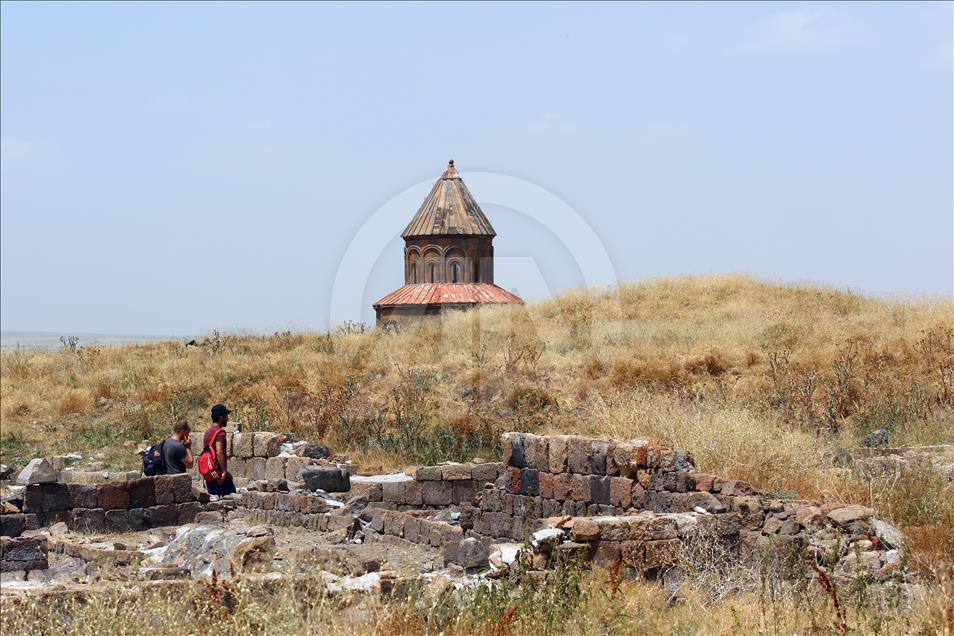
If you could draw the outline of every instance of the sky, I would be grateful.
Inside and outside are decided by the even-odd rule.
[[[868,294],[912,297],[954,295],[954,5],[947,3],[516,4],[4,3],[0,7],[0,317],[3,330],[182,335],[224,331],[322,330],[345,318],[373,322],[372,302],[403,284],[401,231],[450,157],[495,227],[496,283],[534,301],[579,286],[688,274],[747,273],[772,281],[821,283]],[[349,300],[334,301],[336,283]]]

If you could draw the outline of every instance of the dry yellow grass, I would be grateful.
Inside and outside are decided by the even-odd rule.
[[[898,632],[938,630],[952,620],[951,604],[943,602],[954,553],[954,486],[932,473],[916,472],[880,477],[831,468],[830,454],[877,427],[889,428],[893,445],[954,442],[954,299],[911,301],[868,298],[821,287],[771,284],[744,277],[695,277],[652,281],[607,291],[575,292],[536,306],[488,308],[405,325],[399,331],[342,329],[330,334],[277,334],[267,337],[211,334],[198,348],[172,341],[123,347],[3,351],[0,390],[0,449],[6,463],[22,464],[32,453],[77,450],[110,464],[134,467],[137,460],[127,442],[158,438],[181,416],[203,429],[211,403],[226,402],[249,429],[290,431],[350,453],[365,470],[376,471],[451,458],[494,457],[500,431],[574,432],[623,438],[657,437],[691,452],[702,470],[749,481],[770,493],[867,504],[911,536],[914,562],[932,583],[915,616],[857,611],[858,629]],[[627,612],[648,612],[642,632],[661,632],[669,622],[703,633],[774,630],[758,597],[745,596],[717,605],[684,605],[648,613],[658,602],[650,588],[634,587],[621,597]],[[776,608],[787,622],[783,631],[816,631],[825,624],[824,608],[790,599]],[[380,623],[360,623],[369,631],[414,631],[415,615],[399,619],[385,607]],[[610,619],[598,612],[585,627],[567,627],[580,633]],[[486,626],[462,625],[447,632],[487,631]]]

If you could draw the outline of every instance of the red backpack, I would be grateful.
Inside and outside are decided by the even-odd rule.
[[[211,442],[211,447],[205,448],[198,458],[198,465],[199,471],[207,483],[217,483],[222,479],[223,475],[222,471],[218,463],[214,447],[218,435],[216,435]]]

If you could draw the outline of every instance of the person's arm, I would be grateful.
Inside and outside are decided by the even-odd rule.
[[[224,433],[217,435],[214,443],[216,456],[219,465],[222,470],[224,476],[227,472],[227,465],[225,435]]]
[[[187,469],[191,469],[194,465],[194,458],[191,446],[192,446],[191,437],[186,437],[183,443],[184,449],[184,453],[181,459],[183,464]]]

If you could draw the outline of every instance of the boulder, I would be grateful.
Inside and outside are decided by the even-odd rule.
[[[51,463],[45,458],[33,458],[20,473],[16,480],[16,484],[25,486],[27,485],[57,482],[58,474]]]
[[[837,508],[828,512],[828,518],[838,525],[848,525],[854,522],[868,520],[875,512],[869,508],[859,505],[854,504]]]
[[[312,465],[304,468],[301,472],[301,476],[304,481],[307,488],[313,491],[318,490],[322,490],[326,492],[346,492],[350,490],[350,477],[347,470],[336,466],[326,466]]]
[[[884,447],[888,445],[889,439],[889,432],[883,428],[879,428],[861,439],[861,445],[865,447]]]
[[[457,561],[464,569],[483,567],[488,564],[489,552],[488,547],[473,537],[469,537],[460,541],[457,552]]]
[[[294,451],[297,456],[318,459],[328,458],[330,455],[330,449],[326,446],[320,444],[310,443],[303,443],[295,447]]]
[[[891,524],[885,521],[878,519],[872,519],[872,526],[875,533],[881,546],[887,549],[896,549],[901,547],[904,541],[903,536],[899,530]]]

